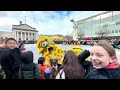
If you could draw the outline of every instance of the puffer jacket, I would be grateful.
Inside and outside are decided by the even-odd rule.
[[[85,80],[86,79],[120,79],[120,67],[113,69],[107,69],[103,68],[101,69],[95,69],[93,66],[91,61],[87,61],[80,58],[78,54],[78,59],[81,65],[85,68],[86,72]]]
[[[40,79],[40,71],[37,64],[35,63],[33,63],[33,53],[30,51],[26,51],[28,52],[24,52],[22,55],[22,64],[19,70],[19,79]]]

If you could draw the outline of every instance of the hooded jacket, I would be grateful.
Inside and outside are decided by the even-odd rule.
[[[28,52],[24,52],[22,55],[22,62],[21,66],[19,70],[19,79],[40,79],[40,71],[37,64],[33,63],[33,55],[32,51],[26,51]]]

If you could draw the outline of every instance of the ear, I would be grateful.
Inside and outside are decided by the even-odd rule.
[[[116,56],[112,56],[110,60],[110,64],[111,63],[117,60],[117,57]]]

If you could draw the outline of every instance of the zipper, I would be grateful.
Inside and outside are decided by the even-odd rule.
[[[95,71],[97,69],[94,69],[90,71],[85,77],[85,79],[89,76],[91,72]]]

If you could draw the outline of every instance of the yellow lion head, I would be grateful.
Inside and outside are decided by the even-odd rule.
[[[51,40],[47,37],[46,36],[42,36],[38,39],[37,44],[37,48],[39,49],[38,52],[40,55],[41,53],[43,57],[44,56],[46,60],[46,62],[44,63],[49,64],[50,62],[50,58],[54,56],[57,56],[58,60],[58,63],[61,64],[62,64],[62,56],[64,52],[65,51],[58,46]]]

